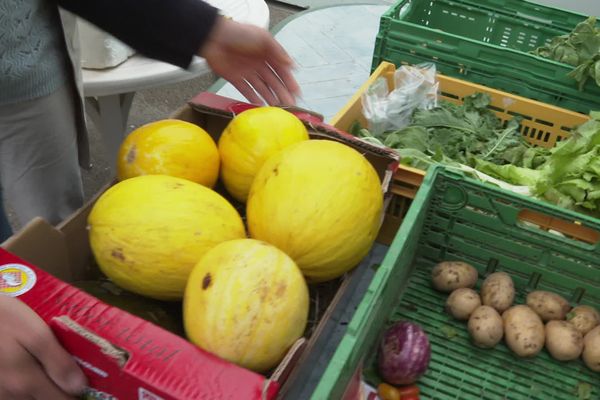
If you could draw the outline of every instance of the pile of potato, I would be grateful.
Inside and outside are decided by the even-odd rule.
[[[593,307],[582,305],[572,308],[568,301],[557,294],[545,291],[533,291],[527,295],[526,305],[514,305],[515,289],[512,278],[505,272],[494,272],[483,281],[479,295],[474,289],[478,280],[478,271],[472,266],[464,262],[456,261],[445,261],[436,265],[432,271],[432,284],[436,290],[450,294],[446,302],[446,311],[458,320],[468,320],[468,330],[474,344],[482,348],[493,348],[504,338],[507,345],[516,355],[523,357],[534,357],[545,347],[553,358],[562,361],[574,360],[581,356],[585,364],[593,371],[600,372],[600,314]]]

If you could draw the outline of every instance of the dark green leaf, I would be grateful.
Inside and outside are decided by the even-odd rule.
[[[579,382],[576,387],[576,393],[578,397],[579,400],[587,400],[591,399],[593,387],[588,383],[583,382]]]
[[[356,121],[350,126],[348,134],[349,133],[354,136],[359,136],[359,132],[363,129],[361,125],[358,121]]]
[[[453,327],[445,325],[441,327],[440,330],[444,336],[448,339],[452,339],[458,335],[458,331]]]
[[[479,92],[472,95],[465,97],[463,103],[466,108],[473,108],[478,110],[482,110],[487,108],[491,102],[491,98],[489,94]]]
[[[600,79],[599,70],[596,66],[597,61],[600,60],[600,29],[596,28],[596,18],[592,16],[578,24],[568,35],[561,35],[553,38],[550,43],[540,47],[532,52],[533,54],[573,66],[576,68],[567,75],[576,80],[581,91],[590,77],[600,86]]]
[[[542,387],[536,384],[532,384],[530,388],[530,395],[534,398],[541,398],[542,394],[543,394]]]
[[[410,126],[401,130],[390,133],[384,140],[384,145],[395,149],[412,148],[421,151],[426,151],[428,147],[428,133],[426,129],[420,126]]]

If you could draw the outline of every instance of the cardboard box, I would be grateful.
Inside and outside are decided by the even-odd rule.
[[[0,251],[0,291],[17,296],[37,312],[50,326],[62,344],[76,359],[89,379],[91,393],[105,399],[179,400],[198,399],[274,399],[304,352],[309,351],[321,328],[342,295],[349,278],[342,279],[336,294],[311,336],[297,341],[277,368],[267,377],[234,365],[198,348],[184,339],[117,308],[108,305],[68,284],[73,281],[86,279],[94,265],[87,234],[87,217],[99,194],[71,217],[55,228],[41,219],[34,220],[2,245]],[[216,139],[233,115],[253,106],[210,93],[201,93],[171,117],[199,124]],[[360,150],[376,168],[382,180],[382,189],[385,193],[397,165],[395,154],[359,141],[350,135],[325,124],[319,116],[304,110],[290,109],[304,121],[312,137],[340,141]]]

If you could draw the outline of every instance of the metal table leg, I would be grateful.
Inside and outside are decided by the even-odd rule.
[[[127,127],[128,116],[135,93],[131,92],[106,96],[92,97],[86,97],[85,101],[86,105],[86,111],[102,135],[108,162],[114,173],[116,169],[116,162],[119,148],[124,138]]]

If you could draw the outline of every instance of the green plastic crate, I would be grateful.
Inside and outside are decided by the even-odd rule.
[[[519,18],[525,18],[540,24],[553,26],[562,30],[569,31],[576,25],[588,17],[582,14],[553,7],[538,4],[523,0],[455,0],[461,3],[469,4],[473,6],[497,13],[513,16]]]
[[[568,400],[577,398],[574,390],[590,385],[594,388],[591,399],[600,399],[600,375],[588,369],[581,360],[562,362],[552,359],[545,348],[533,359],[520,359],[501,343],[493,349],[479,349],[470,343],[466,322],[456,321],[443,310],[447,296],[431,288],[431,270],[436,263],[446,260],[463,260],[475,266],[481,275],[476,290],[486,276],[493,271],[507,271],[513,279],[516,289],[515,304],[523,304],[527,293],[533,290],[548,290],[562,295],[573,304],[587,304],[600,309],[600,244],[590,242],[599,239],[600,221],[487,185],[438,167],[428,173],[395,239],[357,309],[345,334],[313,394],[312,399],[340,399],[358,367],[362,364],[371,384],[379,384],[375,370],[377,347],[384,329],[393,321],[404,319],[419,323],[428,334],[432,349],[432,356],[428,372],[418,382],[423,399],[446,400],[512,399]],[[584,242],[556,235],[520,221],[523,209],[564,223],[569,228],[586,230],[594,240]],[[448,332],[454,332],[457,336],[449,338]]]
[[[593,110],[600,110],[600,88],[590,79],[581,92],[576,81],[567,76],[573,67],[527,53],[549,41],[552,37],[566,33],[570,30],[537,22],[524,16],[509,16],[464,3],[447,0],[403,0],[393,6],[382,16],[374,50],[372,68],[376,68],[383,60],[397,64],[416,64],[424,62],[434,62],[441,73],[586,114]]]

